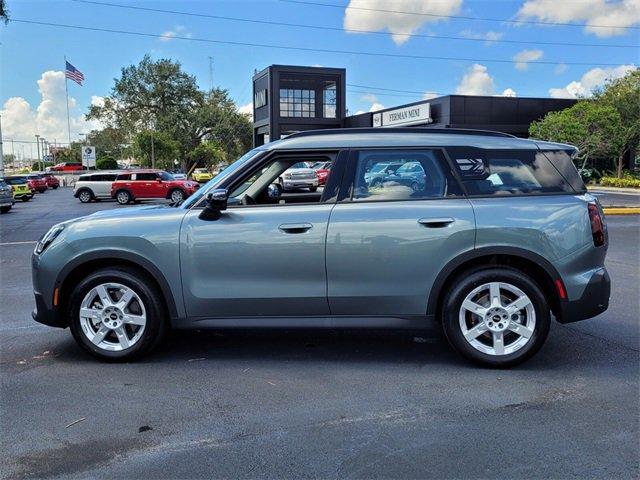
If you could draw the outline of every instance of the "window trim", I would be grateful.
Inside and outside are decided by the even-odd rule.
[[[457,200],[467,198],[467,194],[455,172],[443,147],[439,146],[429,146],[415,147],[389,146],[381,147],[360,147],[350,149],[348,162],[343,177],[342,188],[338,199],[338,203],[350,203],[354,204],[377,203],[400,202],[412,202],[442,200]],[[384,151],[386,150],[395,151],[401,150],[410,151],[440,150],[443,155],[444,161],[441,166],[444,170],[448,168],[453,180],[460,190],[461,195],[455,196],[397,199],[360,200],[356,201],[353,200],[353,187],[355,180],[355,175],[359,151]]]

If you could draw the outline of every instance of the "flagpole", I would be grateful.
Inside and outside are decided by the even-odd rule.
[[[70,125],[69,101],[68,96],[68,81],[66,73],[67,68],[66,65],[67,64],[66,55],[64,56],[65,64],[65,68],[64,72],[65,78],[65,85],[66,101],[67,117],[68,131],[68,135],[69,147],[71,147]]]

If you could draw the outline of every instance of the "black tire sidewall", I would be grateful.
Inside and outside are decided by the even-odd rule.
[[[443,303],[442,314],[443,329],[446,337],[455,350],[468,359],[483,366],[494,367],[510,367],[525,361],[536,353],[544,344],[550,328],[550,311],[548,302],[539,286],[529,277],[520,271],[504,267],[496,267],[467,273],[462,275],[454,282]],[[459,325],[459,310],[464,299],[472,290],[481,285],[496,281],[508,283],[522,290],[532,302],[535,310],[536,322],[534,332],[528,343],[514,353],[502,356],[495,356],[486,354],[477,350],[465,340]]]
[[[104,360],[113,361],[131,360],[149,352],[160,342],[165,332],[167,320],[163,303],[159,293],[152,285],[152,280],[141,272],[125,267],[115,267],[102,269],[92,273],[78,283],[68,299],[66,313],[69,326],[76,342],[85,350],[95,356]],[[102,283],[109,282],[121,283],[134,290],[139,296],[144,304],[147,317],[147,322],[142,336],[134,346],[122,351],[107,351],[100,349],[89,340],[83,332],[80,324],[79,311],[82,300],[89,290]]]

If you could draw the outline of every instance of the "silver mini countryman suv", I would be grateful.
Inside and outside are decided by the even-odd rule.
[[[464,357],[488,366],[510,366],[526,360],[540,349],[550,329],[551,315],[561,324],[590,318],[608,309],[610,282],[604,263],[608,240],[602,209],[595,198],[588,194],[572,162],[573,146],[517,138],[494,132],[445,129],[392,128],[329,130],[299,133],[252,150],[232,164],[179,206],[146,206],[104,211],[53,226],[38,242],[33,257],[33,282],[37,307],[32,316],[40,323],[70,329],[79,346],[102,359],[132,359],[150,351],[170,329],[261,327],[378,328],[421,329],[433,321],[440,323],[451,346]],[[277,189],[277,179],[295,163],[321,161],[333,163],[326,185],[315,192]]]

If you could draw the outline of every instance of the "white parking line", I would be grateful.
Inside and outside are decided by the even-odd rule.
[[[0,246],[10,246],[14,245],[31,244],[37,243],[37,241],[21,241],[19,242],[10,242],[0,243]]]

